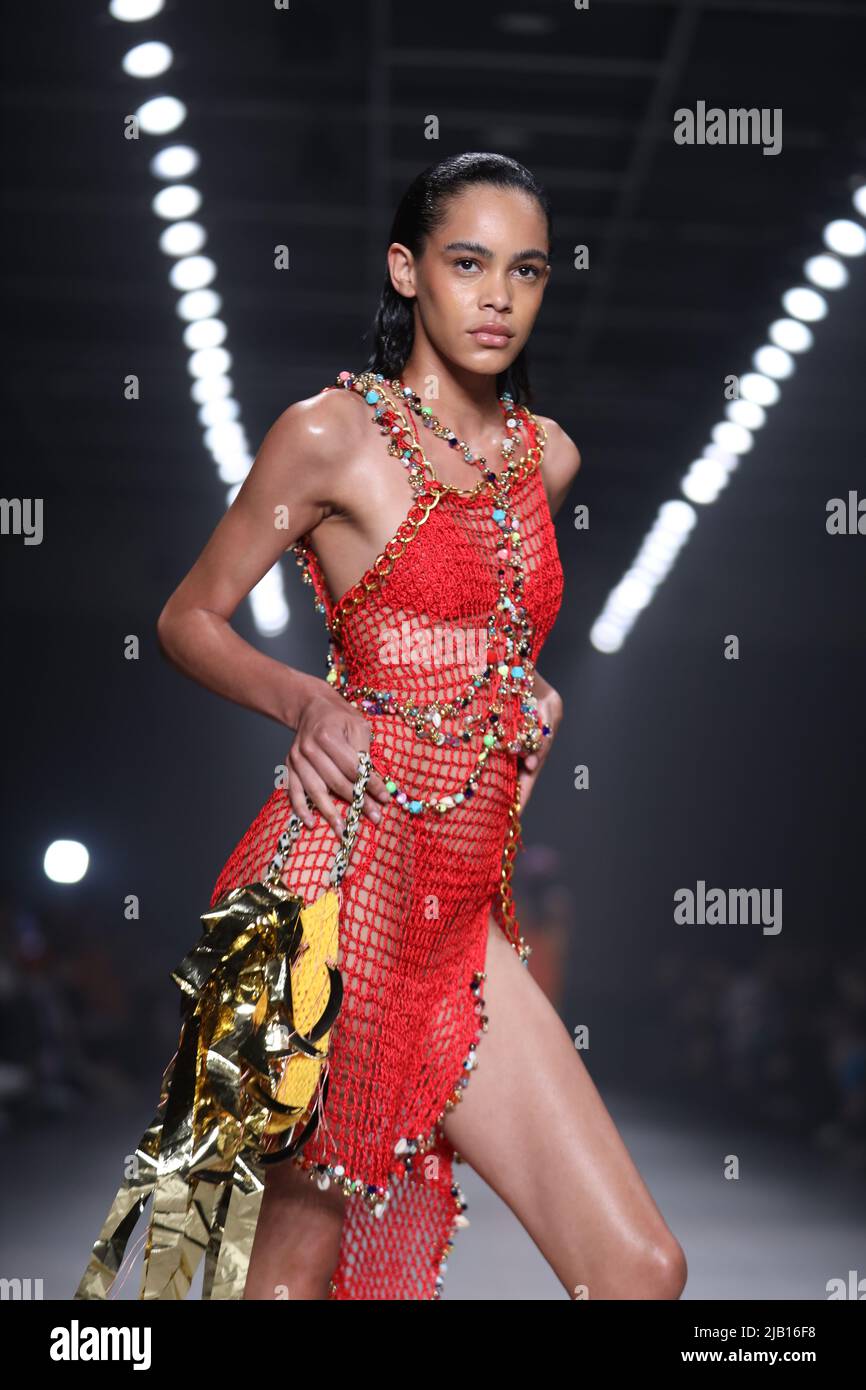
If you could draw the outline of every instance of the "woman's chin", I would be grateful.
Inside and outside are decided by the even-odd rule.
[[[494,376],[505,371],[512,363],[516,354],[498,349],[488,348],[480,345],[469,349],[468,353],[461,354],[460,365],[475,373]]]

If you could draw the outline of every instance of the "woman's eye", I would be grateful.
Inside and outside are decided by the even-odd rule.
[[[537,280],[540,275],[539,269],[535,266],[529,264],[514,268],[518,271],[528,271],[530,275],[519,275],[518,278]],[[462,270],[465,267],[472,268],[478,266],[479,262],[473,258],[460,258],[454,262],[455,267]]]

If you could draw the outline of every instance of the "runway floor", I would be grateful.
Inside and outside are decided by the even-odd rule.
[[[788,1136],[783,1141],[666,1112],[644,1100],[606,1094],[604,1100],[655,1199],[686,1252],[690,1274],[683,1298],[711,1300],[825,1300],[828,1279],[866,1276],[866,1207],[863,1178]],[[17,1126],[6,1126],[0,1145],[3,1199],[0,1220],[1,1277],[41,1279],[44,1299],[70,1300],[118,1182],[118,1158],[135,1144],[150,1116],[147,1106],[126,1100],[106,1110],[91,1105],[89,1115],[60,1115],[16,1138]],[[466,1163],[456,1169],[467,1200],[470,1226],[458,1231],[445,1282],[444,1300],[565,1300],[568,1295],[519,1222]],[[723,1178],[726,1154],[738,1154],[741,1174],[735,1182]],[[137,1297],[138,1260],[118,1298]],[[200,1296],[200,1274],[190,1296]],[[142,1218],[134,1238],[145,1230]]]

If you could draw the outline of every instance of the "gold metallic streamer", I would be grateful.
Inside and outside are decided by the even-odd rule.
[[[280,882],[284,854],[277,855],[264,882],[244,885],[227,893],[201,918],[205,931],[171,976],[184,994],[184,1014],[177,1051],[164,1072],[157,1111],[138,1144],[97,1239],[74,1299],[107,1299],[148,1196],[152,1199],[139,1298],[184,1299],[204,1256],[203,1299],[242,1299],[263,1192],[266,1165],[297,1155],[317,1127],[327,1093],[330,1032],[343,1000],[343,979],[337,966],[339,939],[339,887],[357,831],[370,765],[369,754],[362,753],[345,829],[327,889],[310,905]],[[287,851],[303,824],[294,814],[279,844]]]

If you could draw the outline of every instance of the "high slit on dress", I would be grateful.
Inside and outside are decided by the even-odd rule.
[[[490,913],[524,962],[529,952],[519,932],[510,891],[510,867],[520,840],[516,754],[493,749],[471,796],[443,814],[413,814],[392,796],[377,825],[364,815],[341,888],[339,965],[345,985],[343,1005],[331,1031],[327,1097],[318,1128],[294,1160],[322,1185],[336,1182],[347,1199],[339,1257],[329,1288],[333,1299],[438,1299],[456,1229],[465,1223],[466,1202],[453,1171],[455,1151],[444,1133],[443,1119],[463,1095],[477,1061],[483,1066],[484,974]],[[375,691],[394,691],[405,704],[456,700],[486,664],[485,634],[489,615],[499,599],[496,521],[488,485],[473,493],[430,480],[423,484],[398,532],[363,577],[334,603],[308,534],[292,547],[328,629],[329,679],[370,720],[372,766],[414,800],[434,801],[463,787],[479,756],[480,736],[459,737],[466,715],[441,717],[442,744],[420,739],[413,726],[375,701]],[[524,567],[523,603],[531,622],[531,660],[536,662],[562,602],[563,575],[540,468],[545,431],[528,410],[525,427],[530,441],[511,486],[511,507],[519,521]],[[283,786],[274,790],[227,860],[212,891],[211,907],[230,889],[264,875],[292,809]],[[304,827],[283,868],[284,882],[310,902],[323,890],[339,842],[318,810],[314,827]],[[515,736],[520,711],[508,707],[500,718]],[[487,709],[484,688],[466,710]],[[348,803],[334,796],[342,816]]]

